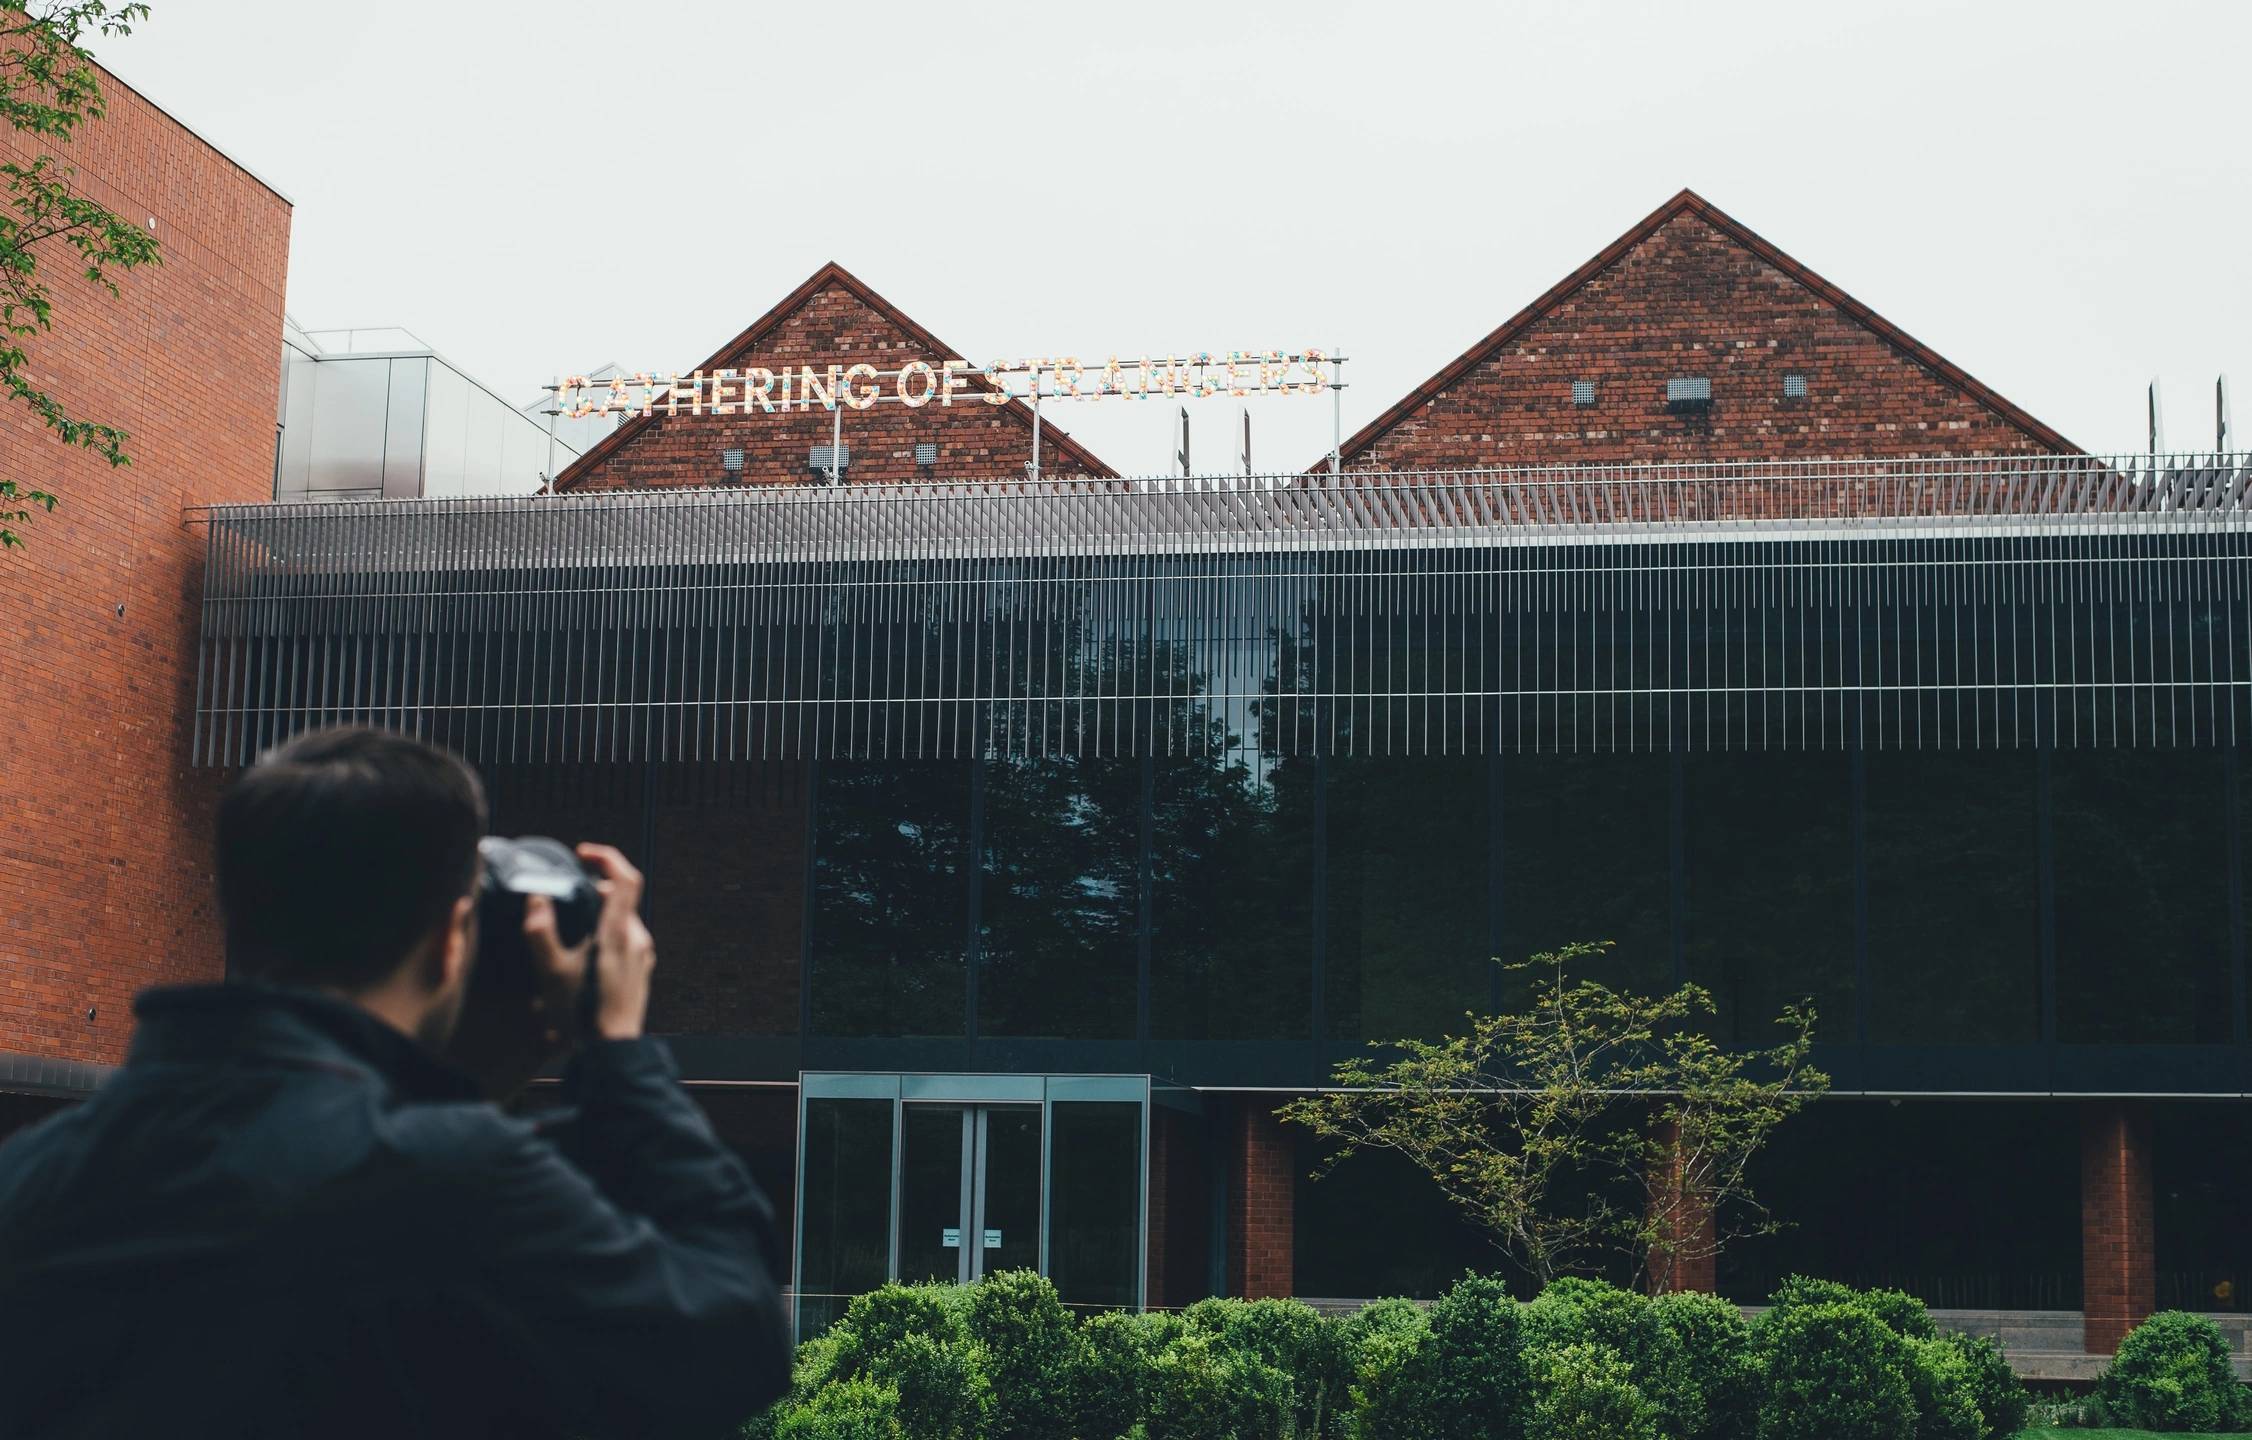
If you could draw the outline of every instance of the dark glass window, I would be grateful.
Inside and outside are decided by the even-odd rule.
[[[1135,1304],[1140,1260],[1140,1223],[1142,1107],[1135,1103],[1064,1101],[1051,1105],[1048,1273],[1065,1303],[1077,1307],[1122,1308]]]
[[[1361,1300],[1398,1296],[1435,1299],[1467,1271],[1510,1275],[1507,1259],[1447,1196],[1438,1183],[1406,1159],[1391,1151],[1363,1150],[1317,1179],[1310,1178],[1323,1154],[1317,1143],[1301,1135],[1296,1169],[1294,1287],[1299,1296]]]
[[[806,785],[803,765],[660,768],[654,796],[654,848],[642,863],[647,876],[645,908],[664,971],[652,991],[649,1024],[658,1033],[795,1034],[799,1026],[805,884]]]
[[[799,1325],[801,1339],[819,1334],[841,1315],[850,1298],[884,1284],[889,1266],[893,1103],[882,1099],[810,1099],[805,1104]]]
[[[1753,1163],[1753,1193],[1785,1227],[1776,1234],[1740,1239],[1721,1251],[1718,1268],[1719,1293],[1739,1303],[1762,1303],[1784,1277],[1795,1273],[1909,1291],[1937,1308],[2079,1310],[2081,1303],[2079,1117],[2073,1106],[2002,1102],[1892,1102],[1825,1099],[1784,1125]]]
[[[1393,759],[1339,758],[1328,761],[1327,834],[1326,1017],[1331,1038],[1381,1040],[1460,1033],[1465,1010],[1485,1010],[1490,1002],[1488,759],[1456,756]]]
[[[981,956],[979,1033],[1072,1038],[1132,1038],[1135,1022],[1138,955],[1141,762],[1056,757],[989,763],[985,775],[983,868],[980,898]]]
[[[1774,1042],[1783,1034],[1772,1023],[1788,1003],[1811,1001],[1816,1011],[1816,1039],[1837,1043],[1855,1039],[1853,1006],[1854,932],[1849,757],[1832,752],[1688,755],[1684,762],[1685,951],[1690,978],[1711,991],[1718,1007],[1716,1034],[1731,1043],[1755,1046]]]
[[[2224,757],[2214,750],[2106,750],[2060,750],[2052,756],[2058,1040],[2068,1043],[2222,1043],[2231,1039]]]
[[[2158,1308],[2214,1312],[2242,1312],[2252,1307],[2252,1227],[2244,1222],[2245,1197],[2252,1192],[2252,1108],[2236,1101],[2153,1104],[2151,1134]]]
[[[2039,1041],[2039,861],[2038,756],[2030,751],[1870,752],[1865,758],[1865,790],[1870,1040],[1878,1045],[2027,1044]]]
[[[1608,958],[1583,966],[1583,974],[1617,988],[1657,994],[1671,989],[1671,761],[1667,756],[1638,754],[1511,754],[1502,757],[1501,959],[1513,962],[1578,941],[1614,943]],[[1522,1003],[1529,977],[1523,972],[1504,972],[1504,1000],[1512,1007]]]
[[[967,877],[965,873],[970,772],[968,764],[944,762],[834,762],[819,767],[811,948],[813,1033],[824,1035],[960,1036],[966,1032]]]
[[[492,833],[513,836],[542,835],[572,845],[589,840],[614,845],[647,869],[641,854],[646,822],[644,803],[646,767],[638,763],[615,765],[502,766],[483,770]]]
[[[1311,1036],[1312,834],[1314,765],[1310,759],[1275,760],[1250,751],[1217,752],[1205,758],[1158,758],[1154,763],[1152,871],[1152,1034],[1164,1039],[1255,1040]]]

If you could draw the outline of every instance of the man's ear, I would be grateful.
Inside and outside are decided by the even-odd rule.
[[[464,896],[456,901],[451,909],[438,951],[439,971],[436,978],[440,992],[453,992],[465,985],[476,947],[476,905],[474,896]]]

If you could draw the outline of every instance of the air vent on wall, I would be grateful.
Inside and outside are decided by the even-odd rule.
[[[741,481],[745,465],[744,451],[740,449],[725,449],[721,454],[722,483],[735,483]]]
[[[1808,386],[1806,376],[1798,373],[1789,373],[1784,376],[1783,385],[1783,394],[1785,399],[1805,399],[1808,395]]]
[[[1572,403],[1576,406],[1590,406],[1595,403],[1596,395],[1595,383],[1591,380],[1574,380],[1571,387]]]
[[[1712,399],[1710,377],[1698,376],[1676,376],[1666,382],[1666,401],[1669,409],[1675,411],[1698,411],[1709,409]]]
[[[833,466],[840,474],[848,469],[851,462],[849,445],[835,447],[832,461],[832,446],[818,445],[810,448],[808,466],[809,470],[826,474]]]
[[[927,469],[935,466],[938,456],[938,448],[936,444],[926,442],[915,445],[915,462],[918,467]]]

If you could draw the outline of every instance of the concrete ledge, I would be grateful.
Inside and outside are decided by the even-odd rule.
[[[82,1098],[98,1089],[115,1070],[114,1066],[0,1051],[0,1091],[38,1095]]]
[[[2030,1382],[2094,1382],[2108,1366],[2109,1354],[2086,1354],[2084,1316],[2078,1311],[1933,1310],[1928,1313],[1941,1329],[1987,1336],[2000,1342],[2016,1374]],[[2228,1338],[2237,1375],[2241,1380],[2252,1381],[2252,1314],[2216,1313],[2208,1315]],[[1330,1315],[1348,1313],[1369,1302],[1339,1298],[1307,1298],[1304,1302]],[[1755,1318],[1766,1310],[1766,1306],[1740,1306],[1747,1318]]]

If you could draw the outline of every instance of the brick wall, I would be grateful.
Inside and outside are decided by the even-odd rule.
[[[573,844],[589,840],[617,845],[645,871],[645,915],[658,946],[659,969],[651,1000],[650,1029],[659,1034],[788,1035],[798,1031],[805,874],[806,788],[802,764],[707,766],[626,764],[488,767],[484,774],[497,832],[546,835]]]
[[[2112,1354],[2122,1337],[2155,1309],[2156,1295],[2151,1133],[2147,1112],[2130,1101],[2087,1102],[2081,1116],[2081,1207],[2085,1347],[2088,1353]]]
[[[271,497],[290,205],[115,79],[104,78],[110,113],[57,151],[86,193],[134,222],[153,225],[164,263],[120,276],[117,298],[77,278],[64,251],[46,255],[56,301],[54,333],[29,343],[31,373],[74,414],[126,427],[133,465],[120,471],[57,442],[16,403],[0,407],[0,473],[63,497],[59,509],[20,528],[30,548],[0,555],[0,606],[9,635],[0,652],[0,895],[0,1050],[106,1063],[120,1059],[130,1030],[129,997],[147,984],[218,979],[223,969],[211,884],[208,833],[220,774],[186,766],[204,533],[181,523],[184,505]],[[4,132],[0,149],[18,160],[32,153],[24,137]]]
[[[826,408],[724,416],[659,415],[628,423],[559,478],[559,488],[570,490],[705,486],[723,483],[722,451],[739,448],[745,455],[743,479],[750,483],[803,484],[816,477],[807,465],[810,448],[831,444],[833,416]],[[1021,473],[1031,451],[1030,413],[1021,404],[993,405],[965,389],[946,407],[935,401],[913,409],[890,400],[843,413],[843,440],[852,457],[846,479],[854,483],[1006,477]],[[837,266],[829,266],[726,349],[706,362],[705,368],[826,368],[865,362],[881,373],[919,359],[934,366],[959,356]],[[1107,475],[1109,469],[1075,445],[1043,415],[1043,474],[1056,478]],[[915,447],[922,442],[939,446],[937,463],[927,472],[916,466]]]
[[[1239,1104],[1232,1125],[1228,1203],[1228,1282],[1230,1294],[1253,1300],[1294,1294],[1294,1205],[1297,1162],[1294,1137],[1272,1113],[1284,1096],[1251,1095]]]
[[[1552,304],[1537,305],[1480,360],[1419,398],[1401,415],[1355,438],[1347,463],[1361,469],[2053,452],[2056,438],[2001,411],[1789,272],[1706,215],[1699,204],[1680,204]],[[1712,406],[1702,417],[1671,413],[1665,383],[1675,376],[1702,376],[1711,380]],[[1784,380],[1789,373],[1805,377],[1806,398],[1786,398]],[[1593,382],[1593,404],[1574,404],[1573,381]]]

